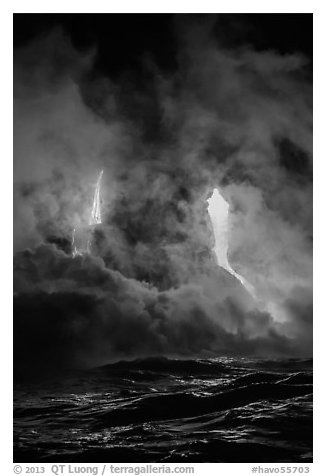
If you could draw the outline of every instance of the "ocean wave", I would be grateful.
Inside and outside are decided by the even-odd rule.
[[[103,461],[141,461],[145,462],[210,461],[310,461],[312,457],[312,360],[267,361],[229,358],[188,360],[164,359],[151,358],[120,362],[66,376],[65,378],[49,380],[47,384],[37,382],[19,383],[15,385],[14,424],[15,433],[14,454],[15,461],[62,461],[98,462]]]

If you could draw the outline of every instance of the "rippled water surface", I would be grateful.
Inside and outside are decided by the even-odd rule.
[[[64,377],[16,384],[14,390],[14,462],[21,462],[312,462],[312,360],[279,360],[271,361],[225,358],[204,360],[187,360],[149,359],[130,362],[122,362]]]

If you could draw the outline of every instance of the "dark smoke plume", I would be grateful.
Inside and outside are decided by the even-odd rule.
[[[59,29],[16,50],[14,61],[15,98],[14,105],[14,306],[15,358],[18,367],[93,365],[111,360],[149,355],[187,356],[242,355],[311,355],[312,299],[312,103],[311,84],[304,57],[298,54],[282,55],[274,51],[256,51],[251,46],[227,47],[217,41],[213,23],[178,17],[176,23],[178,49],[176,70],[163,72],[151,58],[144,57],[145,83],[129,72],[114,78],[94,73],[96,50],[79,52]],[[217,265],[213,254],[214,238],[207,210],[207,198],[217,186],[230,205],[229,242],[229,261],[255,287],[258,301],[253,300],[237,280]],[[102,207],[103,223],[95,230],[93,256],[71,257],[71,237],[73,229],[88,222],[94,183],[103,168]]]

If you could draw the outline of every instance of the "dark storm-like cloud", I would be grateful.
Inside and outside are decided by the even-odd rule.
[[[232,283],[233,278],[221,269],[209,278],[220,291],[219,297],[205,284],[190,284],[164,291],[132,279],[127,279],[119,272],[108,269],[100,258],[85,256],[74,259],[52,245],[42,245],[31,251],[19,252],[15,258],[14,330],[15,334],[15,362],[18,368],[28,372],[50,366],[57,368],[99,364],[114,360],[139,356],[161,355],[178,357],[240,354],[277,355],[297,351],[281,333],[275,331],[271,317],[267,314],[254,309],[238,283]]]
[[[304,342],[302,353],[309,354],[311,341],[305,330],[311,321],[312,267],[311,263],[312,209],[312,122],[311,85],[305,73],[306,58],[299,54],[282,55],[271,50],[257,52],[249,46],[222,48],[216,40],[214,16],[208,22],[177,16],[175,29],[179,48],[177,54],[178,66],[175,72],[161,71],[151,58],[144,61],[145,77],[128,71],[113,79],[95,74],[92,67],[96,52],[77,52],[68,38],[57,32],[17,50],[15,55],[14,220],[14,246],[18,253],[15,272],[16,286],[17,332],[29,330],[34,336],[47,330],[47,306],[51,324],[64,361],[97,360],[154,353],[182,355],[221,352],[300,353],[300,342]],[[230,261],[255,287],[260,300],[269,304],[258,311],[237,282],[216,266],[212,252],[214,241],[205,199],[216,185],[230,204]],[[95,180],[103,168],[103,224],[95,231],[96,257],[73,260],[69,255],[72,230],[87,223]],[[68,254],[50,247],[32,248],[51,240]],[[130,343],[130,332],[133,328],[135,340]],[[88,331],[93,337],[85,343]]]

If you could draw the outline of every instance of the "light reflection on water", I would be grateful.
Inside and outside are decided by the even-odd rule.
[[[173,361],[154,360],[148,362],[122,363],[64,378],[60,381],[32,382],[16,385],[14,393],[14,462],[25,461],[89,462],[108,461],[203,461],[249,461],[287,462],[312,461],[312,360],[262,361],[243,359],[217,359],[191,361],[188,368],[186,363],[181,367]]]

